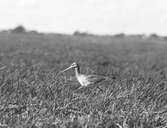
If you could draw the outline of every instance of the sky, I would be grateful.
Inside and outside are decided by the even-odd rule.
[[[37,30],[43,32],[72,33],[77,30],[87,32],[98,34],[114,34],[118,33],[137,34],[147,34],[156,33],[160,35],[167,35],[167,0],[0,0],[0,29],[6,29],[13,28],[19,25],[22,25],[26,28],[32,30]]]

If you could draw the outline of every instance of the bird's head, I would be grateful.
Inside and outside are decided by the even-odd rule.
[[[79,67],[77,66],[79,65],[75,62],[73,62],[70,67],[73,68]]]
[[[74,62],[70,65],[71,66],[60,72],[64,72],[72,68],[77,68],[78,66],[79,65],[75,62]]]

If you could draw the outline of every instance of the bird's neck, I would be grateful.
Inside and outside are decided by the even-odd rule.
[[[78,65],[75,69],[75,74],[77,77],[80,73],[80,67]]]

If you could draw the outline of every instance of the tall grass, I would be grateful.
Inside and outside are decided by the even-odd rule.
[[[123,39],[107,37],[82,37],[63,35],[24,35],[13,34],[9,35],[0,35],[0,67],[6,66],[0,70],[0,119],[1,127],[20,128],[24,127],[25,128],[52,128],[56,127],[67,128],[114,128],[118,127],[129,128],[163,128],[167,127],[167,84],[166,86],[167,57],[166,53],[167,45],[165,41],[159,40],[123,38]],[[74,61],[78,62],[81,66],[82,73],[95,73],[111,77],[111,79],[98,84],[103,91],[100,91],[96,88],[84,88],[80,91],[76,93],[76,89],[80,86],[76,80],[72,71],[57,76],[57,73],[72,63]],[[112,79],[114,75],[115,79]]]

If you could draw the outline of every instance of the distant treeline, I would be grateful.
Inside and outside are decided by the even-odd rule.
[[[156,38],[159,39],[157,38],[162,39],[166,39],[167,41],[167,36],[161,36],[155,33],[149,34],[151,35],[140,34],[136,34],[130,35],[123,33],[116,33],[118,34],[114,34],[104,35],[106,36],[117,37],[117,38],[132,37],[137,37],[145,39],[146,38],[154,38],[154,39]],[[87,32],[85,32],[75,31],[73,34],[73,35],[78,36],[97,36],[97,35]]]
[[[6,33],[10,34],[11,33],[20,34],[24,34],[28,33],[33,34],[41,34],[37,31],[33,30],[27,30],[24,26],[20,25],[12,29],[5,30],[1,30],[0,32],[2,33]]]
[[[147,38],[152,38],[156,39],[154,38],[161,39],[166,39],[167,41],[167,36],[161,36],[155,33],[149,34],[151,35],[140,34],[128,35],[124,33],[119,33],[117,34],[113,34],[103,35],[105,36],[109,36],[113,37],[122,38],[132,36],[130,37],[135,37],[144,38],[142,39]],[[0,33],[6,33],[11,34],[9,33],[20,34],[28,34],[26,33],[31,34],[41,34],[39,35],[43,34],[41,35],[45,34],[49,34],[47,33],[45,33],[39,32],[35,30],[28,30],[22,25],[20,25],[12,29],[5,30],[1,30]],[[98,36],[100,35],[90,33],[88,32],[82,32],[78,30],[77,30],[72,34],[75,36],[84,36],[82,37],[87,36]],[[62,35],[64,34],[60,34],[58,35]],[[52,34],[54,34],[53,32]],[[57,34],[56,32],[55,34]]]

